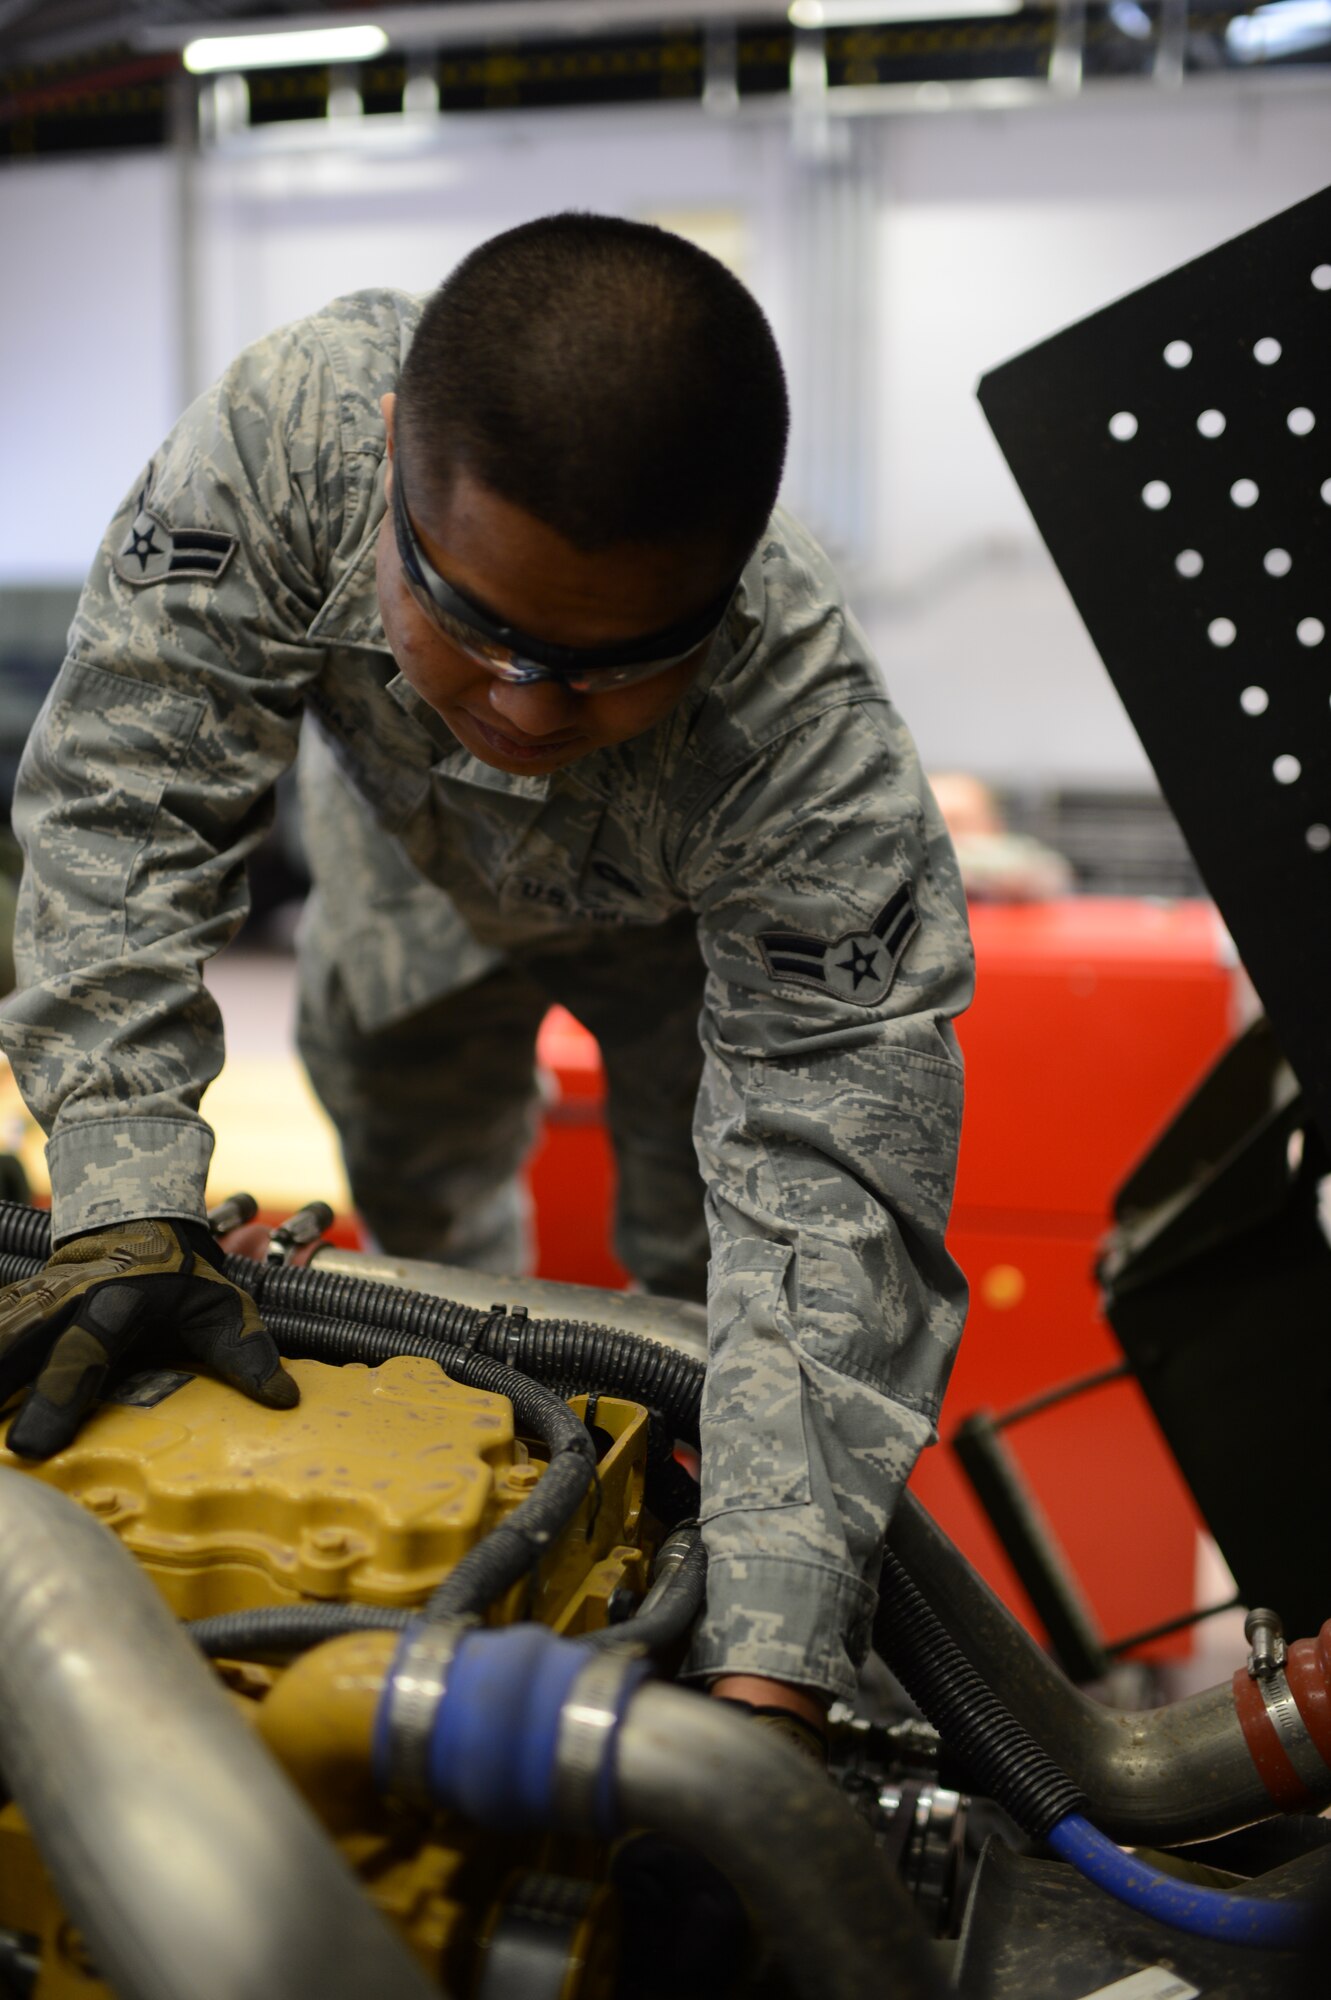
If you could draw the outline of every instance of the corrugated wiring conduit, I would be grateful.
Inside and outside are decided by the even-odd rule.
[[[925,1509],[908,1492],[895,1512],[887,1541],[916,1587],[961,1651],[1002,1704],[1090,1800],[1090,1816],[1115,1842],[1174,1846],[1213,1837],[1271,1816],[1280,1807],[1312,1812],[1331,1803],[1331,1768],[1325,1768],[1318,1788],[1291,1801],[1275,1797],[1238,1709],[1233,1684],[1226,1682],[1178,1702],[1147,1710],[1120,1710],[1101,1703],[1074,1686],[998,1598]],[[885,1655],[892,1638],[880,1617],[875,1642]],[[1310,1642],[1299,1641],[1289,1650],[1296,1654]]]
[[[885,1553],[875,1634],[885,1661],[962,1764],[975,1788],[999,1801],[1026,1833],[1044,1840],[1054,1853],[1119,1900],[1172,1927],[1204,1937],[1263,1947],[1287,1948],[1299,1945],[1308,1933],[1309,1913],[1303,1906],[1207,1888],[1164,1874],[1124,1852],[1086,1818],[1084,1796],[997,1699],[923,1598],[891,1549]]]
[[[696,1441],[703,1369],[693,1358],[622,1332],[570,1322],[529,1322],[523,1314],[489,1313],[352,1277],[227,1259],[227,1275],[253,1292],[283,1352],[333,1361],[380,1360],[393,1353],[425,1353],[457,1378],[507,1394],[534,1435],[551,1438],[552,1464],[531,1497],[446,1579],[419,1622],[409,1622],[401,1644],[474,1616],[528,1569],[577,1508],[594,1473],[594,1455],[585,1429],[565,1406],[558,1420],[524,1373],[541,1377],[548,1401],[593,1388],[639,1400],[665,1418],[671,1434]],[[1110,1892],[1180,1928],[1244,1943],[1290,1944],[1302,1930],[1302,1909],[1180,1884],[1124,1854],[1090,1822],[1081,1790],[994,1694],[890,1550],[881,1579],[882,1606],[876,1632],[882,1654],[982,1790],[999,1800],[1024,1827]],[[1224,1741],[1227,1814],[1211,1814],[1198,1832],[1214,1832],[1271,1811],[1227,1689],[1206,1713]],[[308,1608],[313,1637],[399,1619],[364,1607],[321,1606],[250,1614],[251,1632],[261,1629],[304,1643],[302,1619]],[[17,1254],[0,1257],[0,1284],[25,1275],[49,1253],[49,1225],[40,1213],[0,1204],[0,1244]],[[1215,1729],[1187,1741],[1183,1703],[1172,1716],[1176,1782],[1183,1795],[1209,1778]],[[961,1562],[934,1523],[921,1531],[918,1511],[908,1499],[893,1543],[914,1537],[948,1571]],[[1135,1836],[1159,1835],[1158,1825],[1144,1812]],[[1092,1781],[1089,1812],[1100,1818],[1100,1795]],[[548,1512],[528,1512],[549,1486]],[[210,1651],[224,1621],[207,1621]],[[1150,1719],[1169,1731],[1170,1710]],[[689,1583],[697,1582],[697,1566],[684,1566]]]

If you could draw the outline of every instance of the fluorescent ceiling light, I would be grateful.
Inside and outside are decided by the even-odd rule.
[[[800,29],[836,28],[1013,14],[1020,12],[1026,0],[791,0],[786,13],[791,24]]]
[[[1154,28],[1151,19],[1137,0],[1110,0],[1108,11],[1113,25],[1126,36],[1134,40],[1145,41],[1152,39]]]
[[[317,29],[201,38],[188,43],[182,52],[185,69],[197,74],[241,71],[267,67],[356,62],[377,56],[389,46],[389,38],[382,28],[371,24]]]
[[[1224,39],[1238,62],[1252,63],[1300,53],[1323,45],[1331,39],[1331,3],[1327,0],[1277,0],[1277,4],[1260,5],[1249,15],[1239,15],[1229,22]]]

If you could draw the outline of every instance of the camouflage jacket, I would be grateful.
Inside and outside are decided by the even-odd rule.
[[[426,880],[445,886],[460,917],[459,978],[494,951],[547,936],[592,945],[603,924],[649,924],[691,908],[707,973],[697,1140],[709,1207],[711,1352],[704,1443],[712,1607],[694,1665],[768,1672],[846,1692],[866,1640],[883,1523],[933,1423],[964,1313],[964,1283],[944,1248],[963,1089],[951,1018],[970,998],[972,962],[954,858],[911,745],[819,548],[778,511],[703,669],[674,712],[645,735],[545,776],[509,775],[477,763],[402,679],[386,649],[374,583],[386,444],[378,399],[395,387],[419,308],[403,294],[365,291],[260,341],[186,414],[127,496],[100,551],[21,770],[15,821],[27,855],[17,940],[20,990],[5,1006],[1,1037],[26,1099],[47,1131],[57,1235],[136,1215],[200,1215],[212,1140],[198,1105],[223,1056],[219,1022],[199,970],[245,912],[244,859],[267,825],[272,784],[294,756],[303,710],[314,710],[356,787]],[[373,912],[344,963],[361,966],[358,1011],[368,1024],[415,1005],[410,903]]]

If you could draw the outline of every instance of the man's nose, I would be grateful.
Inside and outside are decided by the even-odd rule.
[[[515,683],[495,679],[490,682],[489,703],[492,711],[502,722],[523,733],[534,736],[550,735],[571,726],[576,716],[578,696],[557,680],[549,680]]]

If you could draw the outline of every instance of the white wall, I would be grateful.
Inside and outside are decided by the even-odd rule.
[[[11,165],[0,171],[0,431],[4,462],[0,486],[0,583],[67,582],[88,567],[110,514],[180,407],[172,181],[163,156],[133,154],[118,158]]]
[[[930,763],[966,764],[998,779],[1135,781],[1148,775],[1134,736],[1035,535],[972,395],[978,375],[1012,353],[1331,181],[1331,91],[1254,84],[1243,94],[1198,85],[1179,94],[1113,90],[1033,111],[858,121],[848,159],[819,165],[794,149],[784,120],[722,120],[688,109],[448,120],[430,151],[408,150],[381,125],[372,152],[310,153],[307,131],[263,157],[211,156],[199,172],[193,261],[198,303],[196,388],[257,334],[357,285],[388,284],[426,291],[473,243],[521,218],[571,204],[671,220],[724,240],[772,318],[790,365],[798,419],[790,487],[855,571],[857,604]],[[0,422],[16,450],[0,503],[0,582],[78,573],[118,497],[180,403],[170,160],[162,157],[28,168],[0,175],[0,234],[7,266],[33,273],[26,312],[0,316]]]
[[[747,282],[781,306],[786,277],[780,253],[779,179],[771,170],[785,151],[780,128],[738,130],[714,120],[648,110],[638,116],[491,118],[458,122],[432,151],[411,153],[389,144],[358,154],[213,158],[202,175],[200,280],[206,336],[203,373],[210,379],[245,341],[344,292],[373,284],[430,291],[466,251],[504,227],[563,206],[642,215],[668,210],[704,221],[716,208],[737,212],[743,226],[739,256]]]

